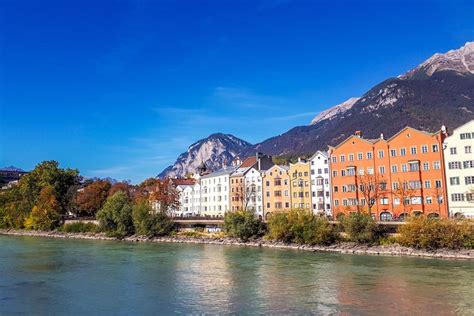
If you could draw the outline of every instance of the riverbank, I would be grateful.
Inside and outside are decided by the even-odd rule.
[[[225,245],[251,247],[260,247],[297,250],[317,252],[330,252],[346,254],[359,254],[372,255],[395,256],[425,257],[451,259],[474,259],[474,250],[465,249],[455,250],[448,249],[426,250],[422,250],[405,247],[395,244],[370,246],[347,242],[343,242],[328,246],[291,244],[260,239],[254,241],[242,242],[234,238],[224,237],[192,237],[182,236],[156,237],[150,238],[142,236],[132,236],[120,239],[109,237],[102,233],[66,233],[54,231],[50,232],[31,231],[23,230],[12,230],[0,229],[0,235],[26,236],[75,239],[100,240],[135,242],[176,243],[199,244]]]

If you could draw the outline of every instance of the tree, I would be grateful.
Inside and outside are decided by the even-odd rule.
[[[77,215],[94,216],[97,212],[104,204],[108,196],[111,186],[110,182],[103,180],[97,180],[80,190],[76,195],[75,199],[75,203],[77,207]]]
[[[124,182],[118,182],[112,185],[109,191],[108,196],[112,196],[117,192],[121,191],[121,192],[125,193],[129,201],[131,201],[133,197],[133,192],[134,190],[132,184],[131,186],[128,182],[122,181]]]
[[[147,179],[139,186],[141,191],[142,191],[141,195],[145,197],[151,203],[155,206],[155,210],[162,213],[166,213],[170,210],[177,209],[179,208],[179,192],[173,184],[169,179]]]
[[[36,204],[42,189],[50,185],[53,190],[57,200],[60,214],[65,214],[69,203],[67,193],[70,187],[81,183],[81,178],[79,175],[79,171],[75,169],[65,169],[59,168],[59,163],[55,161],[44,161],[36,166],[33,171],[23,176],[19,181],[18,187],[21,197],[22,202],[20,207],[24,208],[21,212],[30,212],[35,204]]]
[[[25,221],[25,228],[38,230],[47,231],[51,230],[55,228],[59,225],[60,217],[60,207],[58,202],[55,196],[53,186],[46,186],[41,190],[39,198],[37,204],[33,208],[31,213]]]
[[[360,196],[361,194],[366,201],[369,214],[370,215],[373,207],[378,199],[386,194],[385,182],[381,181],[379,175],[373,173],[371,174],[367,173],[365,174],[356,176],[356,181],[355,188],[358,192]],[[358,207],[358,213],[360,210]]]
[[[132,216],[135,229],[135,232],[140,235],[151,236],[162,236],[169,235],[174,229],[174,224],[172,220],[164,213],[159,212],[159,213],[154,212],[149,203],[145,201],[141,201],[133,206]]]
[[[133,234],[134,230],[132,215],[132,207],[126,194],[122,191],[118,191],[113,195],[108,197],[103,207],[98,211],[97,215],[100,225],[100,227],[110,235],[118,237],[124,237]]]
[[[264,223],[260,220],[255,218],[253,212],[242,210],[226,213],[224,220],[224,226],[225,230],[229,236],[238,238],[245,242],[252,238],[255,238],[263,235],[265,231],[265,227]]]
[[[403,206],[403,212],[409,214],[410,214],[411,210],[410,206],[408,205],[411,205],[411,198],[415,196],[417,191],[416,189],[411,187],[407,181],[404,181],[398,180],[396,187],[392,190],[392,194],[394,195],[399,199]]]

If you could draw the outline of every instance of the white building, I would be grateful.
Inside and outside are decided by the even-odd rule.
[[[196,216],[200,215],[201,205],[201,188],[198,182],[191,185],[178,185],[177,189],[179,193],[179,208],[174,215],[179,216]]]
[[[201,215],[214,217],[219,216],[224,216],[225,213],[230,210],[230,174],[237,169],[234,167],[227,167],[201,177]]]
[[[311,194],[312,210],[314,214],[324,214],[330,216],[332,215],[331,209],[330,176],[328,156],[326,152],[318,151],[309,159],[310,163],[310,167],[311,171],[310,175],[311,181]]]
[[[263,192],[262,187],[263,181],[262,172],[258,170],[254,167],[247,169],[244,175],[245,190],[246,190],[245,194],[248,200],[247,203],[247,210],[254,211],[257,216],[263,216]]]
[[[449,212],[450,216],[462,216],[474,218],[474,120],[471,121],[455,129],[451,136],[447,137],[444,142],[444,152]]]

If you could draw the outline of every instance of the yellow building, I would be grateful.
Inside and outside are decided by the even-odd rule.
[[[297,163],[293,164],[290,164],[289,171],[290,180],[291,196],[291,204],[292,208],[297,209],[302,209],[311,210],[311,190],[310,167],[310,163],[299,159]]]

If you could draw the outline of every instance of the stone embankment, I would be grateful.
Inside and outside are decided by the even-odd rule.
[[[133,242],[177,243],[198,244],[227,245],[232,246],[259,247],[296,250],[316,252],[330,252],[348,254],[396,256],[426,257],[450,259],[474,259],[474,250],[464,249],[454,250],[448,249],[426,250],[415,249],[401,246],[396,244],[371,246],[347,242],[338,243],[330,246],[306,245],[292,244],[265,240],[261,239],[247,242],[242,242],[235,238],[223,237],[193,237],[181,236],[161,237],[129,236],[120,241]],[[76,239],[103,240],[118,241],[119,239],[107,236],[102,233],[66,233],[54,231],[52,232],[27,231],[23,230],[8,230],[0,229],[0,235],[34,236],[41,237]]]

